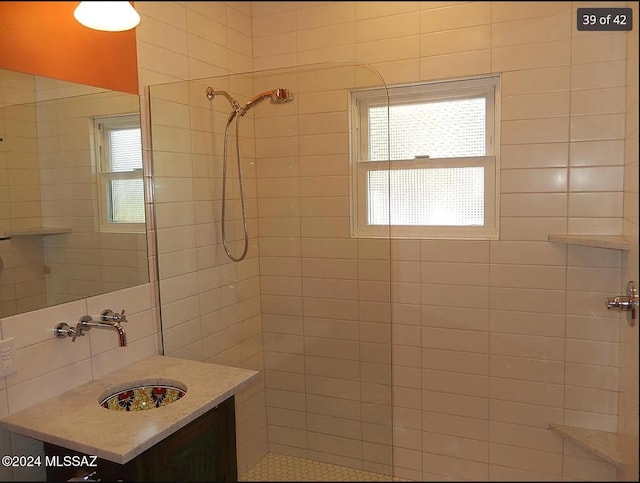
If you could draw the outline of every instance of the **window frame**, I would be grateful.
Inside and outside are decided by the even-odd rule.
[[[96,163],[95,164],[98,219],[98,230],[102,232],[119,233],[142,233],[146,231],[146,221],[139,223],[119,223],[108,220],[111,208],[110,189],[110,182],[116,180],[133,180],[138,179],[142,180],[144,194],[144,181],[143,168],[122,172],[110,171],[111,161],[110,145],[108,137],[110,131],[121,129],[141,128],[139,114],[134,113],[94,118],[93,123],[95,138]]]
[[[402,238],[497,239],[499,235],[499,204],[500,92],[500,75],[488,76],[382,87],[350,91],[351,153],[350,173],[351,177],[351,233],[353,237],[388,238]],[[367,221],[368,209],[366,180],[368,171],[419,168],[467,167],[484,167],[484,226],[420,225],[369,225]],[[417,157],[413,159],[373,161],[369,159],[369,132],[368,111],[370,107],[380,107],[416,103],[423,101],[431,102],[480,97],[486,98],[486,155],[480,156],[437,158],[427,158]],[[390,141],[387,137],[388,149]],[[389,199],[389,207],[393,200]]]

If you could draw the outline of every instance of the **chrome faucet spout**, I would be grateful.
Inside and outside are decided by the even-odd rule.
[[[123,347],[127,345],[126,338],[126,331],[119,322],[107,321],[96,321],[91,318],[91,316],[85,316],[80,319],[76,328],[76,332],[80,334],[89,330],[92,328],[115,330],[118,334],[119,345]]]
[[[83,335],[92,328],[107,329],[116,331],[118,335],[119,346],[123,347],[127,345],[126,332],[120,322],[127,322],[124,309],[119,315],[110,310],[106,310],[102,312],[100,320],[94,320],[89,314],[81,317],[74,328],[64,322],[57,324],[53,331],[56,338],[72,337],[72,342],[75,342],[76,338]]]
[[[125,329],[118,323],[117,323],[113,325],[113,327],[118,333],[119,343],[120,347],[123,347],[127,345]]]

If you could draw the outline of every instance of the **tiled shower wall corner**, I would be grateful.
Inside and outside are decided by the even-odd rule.
[[[295,100],[284,109],[277,106],[256,111],[255,120],[261,290],[267,411],[270,451],[327,462],[384,474],[393,474],[392,459],[390,246],[388,240],[358,239],[350,237],[349,204],[349,119],[348,88],[381,85],[381,79],[367,67],[331,64],[272,76],[294,92]],[[265,90],[272,78],[257,74],[256,91]]]
[[[139,2],[136,6],[144,19],[137,31],[141,95],[146,85],[352,57],[373,64],[390,84],[503,71],[502,240],[439,247],[438,242],[394,241],[392,272],[393,289],[394,369],[394,458],[397,475],[422,479],[463,478],[490,479],[612,479],[612,468],[545,431],[549,421],[615,430],[619,347],[623,348],[621,401],[636,401],[636,405],[620,404],[621,431],[637,417],[637,331],[603,310],[602,298],[618,291],[629,276],[637,277],[637,250],[624,257],[612,250],[558,246],[545,242],[547,233],[573,231],[637,235],[637,129],[637,99],[620,97],[625,85],[625,34],[601,32],[596,39],[574,29],[576,7],[605,4],[588,2],[331,2],[326,4],[283,2]],[[239,448],[240,468],[251,466],[249,457],[267,449],[263,437],[264,401],[260,386],[246,397],[246,418],[239,407],[238,419],[257,429],[244,451]],[[46,331],[52,319],[75,319],[80,308],[71,304],[42,311]],[[358,259],[338,243],[329,252],[337,264]],[[317,399],[318,404],[327,402],[340,415],[346,415],[345,399]],[[33,378],[70,374],[66,369],[84,366],[69,360],[56,370]],[[3,377],[0,381],[0,406],[3,415],[8,411],[7,383]],[[107,301],[113,308],[131,304],[122,290]],[[465,381],[460,395],[443,385],[450,378]],[[354,329],[350,324],[336,323],[330,328],[333,338],[337,334]],[[7,454],[31,445],[17,441],[10,452],[6,434],[1,443]],[[458,311],[447,307],[466,293],[471,296]],[[50,361],[39,355],[32,359],[38,372]],[[637,77],[629,77],[627,92],[637,93]],[[637,72],[637,36],[633,56],[626,61]],[[302,447],[301,439],[290,439],[289,448]],[[626,184],[619,183],[621,170],[627,169]],[[281,400],[271,400],[270,408],[284,407]],[[627,135],[621,130],[627,105]],[[40,310],[21,321],[32,324]],[[52,394],[31,394],[34,402]],[[627,2],[607,2],[606,6],[627,6]],[[152,246],[150,270],[154,270],[155,252]],[[460,278],[446,278],[459,267]],[[270,425],[279,426],[277,416],[271,416]],[[624,219],[620,216],[624,189]],[[439,263],[444,278],[436,278]],[[533,394],[522,402],[517,395]],[[588,287],[581,275],[590,274]]]
[[[165,355],[230,365],[259,370],[263,369],[262,338],[255,191],[255,168],[250,153],[241,148],[252,145],[253,134],[249,123],[243,123],[246,133],[240,144],[245,166],[244,179],[249,231],[252,235],[246,259],[238,263],[231,262],[226,255],[221,241],[221,170],[223,131],[228,114],[227,100],[214,104],[206,98],[206,82],[183,82],[150,87],[155,180],[156,229],[158,240],[159,271]],[[239,467],[241,471],[251,465],[266,452],[266,427],[263,384],[261,380],[237,396],[237,406]],[[235,230],[241,223],[237,193],[232,190],[227,229],[230,241],[229,248],[237,257],[244,247]],[[249,93],[232,91],[234,96],[246,97]],[[235,167],[235,155],[231,154],[231,166]]]
[[[376,243],[384,260],[391,248],[391,291],[393,411],[393,460],[395,475],[415,479],[614,479],[615,469],[547,430],[549,422],[613,431],[617,429],[620,316],[607,312],[603,299],[621,289],[623,254],[617,250],[561,245],[546,242],[549,233],[622,234],[625,156],[626,33],[619,32],[592,34],[575,30],[578,2],[336,2],[317,4],[255,1],[252,14],[255,70],[351,58],[373,64],[390,85],[502,72],[501,205],[501,235],[499,241],[392,240],[390,248],[385,241],[353,240],[344,235],[348,213],[348,172],[343,160],[335,160],[335,145],[345,146],[343,136],[335,131],[330,139],[318,134],[313,169],[326,171],[326,178],[305,173],[290,171],[284,179],[299,189],[299,212],[289,211],[286,225],[270,224],[268,236],[260,232],[260,250],[268,422],[270,449],[355,466],[374,460],[389,464],[388,447],[368,458],[365,448],[378,449],[365,428],[364,405],[352,401],[361,399],[367,360],[359,350],[362,332],[347,332],[361,318],[345,304],[344,296],[367,281],[358,249]],[[289,232],[315,223],[313,211],[303,211],[305,204],[322,215],[321,240],[317,244]],[[325,341],[316,345],[314,299],[321,290]],[[258,161],[258,187],[269,184],[272,169],[261,170]],[[329,197],[318,209],[307,198],[315,191]],[[321,365],[308,364],[321,355]],[[625,1],[606,6],[628,6]]]
[[[632,241],[632,250],[623,256],[621,285],[623,286],[630,280],[639,281],[639,267],[640,263],[638,251],[639,241],[638,211],[640,206],[638,184],[639,180],[638,157],[638,122],[639,110],[638,101],[639,87],[637,62],[639,57],[638,42],[638,28],[629,33],[627,43],[626,132],[625,141],[624,206],[623,234]],[[639,371],[638,328],[639,324],[637,320],[633,327],[623,323],[620,336],[620,388],[618,422],[618,432],[627,435],[622,450],[631,464],[625,465],[619,476],[626,480],[634,480],[638,478],[638,431]],[[638,3],[630,2],[634,18],[638,18]]]
[[[165,355],[240,366],[260,370],[263,364],[257,251],[256,238],[251,239],[247,259],[239,264],[230,264],[216,235],[220,230],[220,183],[221,137],[211,127],[223,125],[229,112],[223,98],[212,104],[205,95],[207,85],[184,82],[165,86],[161,84],[235,72],[246,72],[252,70],[251,11],[250,2],[142,2],[136,6],[143,20],[137,30],[139,72],[141,87],[154,86],[145,92],[144,107],[151,109],[154,152],[154,194],[156,214],[154,229],[158,239],[159,281],[161,296]],[[267,440],[263,377],[236,396],[238,470],[241,475],[267,452]],[[245,167],[250,233],[255,237],[257,230],[254,169],[250,160]],[[241,149],[251,159],[253,155],[252,131],[244,131],[246,123],[240,135],[249,137],[248,148],[244,140]],[[229,226],[232,238],[237,241],[238,219]],[[251,93],[250,84],[247,91],[234,92],[240,99]],[[234,252],[243,248],[237,243],[232,243]],[[218,112],[211,118],[212,107]],[[235,201],[231,208],[237,214]]]
[[[18,316],[1,318],[3,339],[14,336],[18,342],[16,355],[19,372],[12,376],[0,378],[0,415],[5,415],[41,401],[73,387],[90,381],[120,367],[161,351],[158,338],[160,330],[159,303],[155,296],[157,283],[154,216],[148,203],[147,218],[150,284],[26,313]],[[251,70],[250,2],[140,2],[135,7],[144,19],[136,30],[137,42],[146,182],[152,187],[149,166],[151,147],[148,133],[146,85],[189,79],[229,72],[242,72]],[[64,341],[51,339],[51,328],[60,321],[73,321],[86,313],[96,314],[106,307],[126,309],[129,316],[128,336],[132,342],[127,348],[105,347],[113,341],[99,337],[106,334],[90,334],[89,339],[81,338],[71,348],[81,350],[73,353]],[[237,404],[239,466],[242,474],[251,462],[266,453],[266,431],[259,432],[265,426],[264,401],[262,381],[238,395]],[[33,440],[2,432],[0,446],[4,454],[41,454],[43,445]],[[14,471],[1,467],[0,479],[23,481],[44,480],[44,472]],[[14,254],[3,245],[0,249],[2,256]],[[4,212],[0,210],[0,219],[4,218]],[[2,81],[11,82],[5,75]]]

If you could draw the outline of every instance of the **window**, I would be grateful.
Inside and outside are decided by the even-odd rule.
[[[352,124],[355,128],[352,135],[352,229],[354,236],[387,236],[389,227],[392,237],[449,238],[496,238],[498,231],[497,194],[498,172],[497,149],[498,143],[498,77],[483,78],[355,91],[351,92]]]
[[[138,115],[125,115],[94,119],[96,139],[97,159],[97,184],[100,231],[132,232],[145,230],[145,217],[140,120]]]

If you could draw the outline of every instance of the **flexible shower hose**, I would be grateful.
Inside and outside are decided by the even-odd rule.
[[[242,261],[246,256],[248,249],[248,232],[244,197],[242,169],[240,160],[239,137],[239,121],[241,116],[235,115],[236,127],[236,156],[238,172],[240,196],[242,216],[244,236],[244,248],[242,254],[238,257],[234,256],[227,245],[225,226],[226,185],[227,179],[228,145],[229,129],[232,119],[228,120],[225,130],[223,157],[223,170],[222,193],[222,221],[221,225],[223,246],[226,253],[229,258],[236,262]]]

